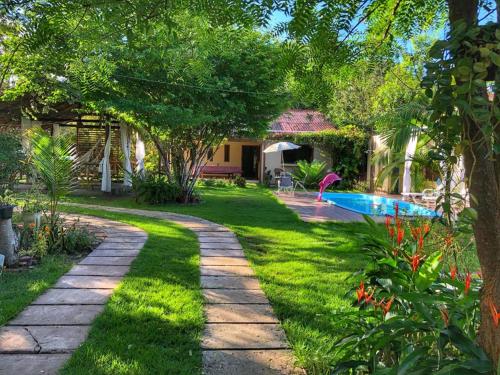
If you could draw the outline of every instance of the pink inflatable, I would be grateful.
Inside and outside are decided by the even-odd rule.
[[[320,189],[318,194],[317,201],[321,201],[322,199],[322,195],[326,188],[335,182],[338,181],[342,180],[341,176],[340,178],[336,173],[328,173],[319,184]]]

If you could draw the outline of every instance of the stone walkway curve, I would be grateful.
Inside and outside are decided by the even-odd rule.
[[[99,246],[58,280],[56,284],[39,297],[16,317],[0,329],[0,375],[56,374],[63,365],[86,338],[91,324],[97,315],[103,311],[105,303],[128,270],[130,265],[142,248],[147,239],[147,234],[140,229],[126,224],[94,217],[77,215],[80,223],[99,227],[105,237]],[[73,219],[74,215],[68,215],[68,219]]]
[[[272,308],[244,254],[237,237],[227,227],[197,217],[166,212],[101,206],[97,205],[71,204],[82,207],[167,220],[183,226],[195,232],[200,243],[201,261],[201,286],[205,301],[206,324],[202,339],[202,370],[204,375],[257,375],[280,374],[304,374],[304,371],[295,367],[293,356],[289,348],[285,334],[273,312]]]

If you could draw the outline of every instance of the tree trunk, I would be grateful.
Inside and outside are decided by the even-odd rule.
[[[477,219],[474,225],[474,231],[477,251],[484,283],[481,293],[481,322],[478,335],[479,343],[493,361],[496,369],[500,354],[500,327],[496,327],[493,321],[490,308],[492,304],[498,309],[500,308],[500,173],[499,161],[493,159],[498,155],[491,155],[491,140],[484,137],[479,125],[466,115],[462,115],[463,135],[466,140],[470,140],[464,154],[465,167],[471,198],[471,207],[477,211]],[[448,0],[450,25],[462,18],[469,26],[477,26],[478,0]],[[495,101],[497,106],[499,102],[497,94]],[[497,89],[499,83],[497,73]]]
[[[11,219],[3,220],[5,219],[0,219],[0,254],[3,254],[5,257],[5,263],[8,267],[14,264],[16,260],[15,252],[16,242],[16,237],[14,232],[12,228],[12,223]]]

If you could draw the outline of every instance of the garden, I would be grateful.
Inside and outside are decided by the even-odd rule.
[[[285,1],[255,2],[161,3],[133,0],[124,3],[85,1],[12,1],[0,6],[0,373],[129,374],[244,374],[249,373],[318,374],[495,374],[500,370],[500,257],[499,98],[500,37],[497,1],[349,1],[341,3]],[[391,197],[391,211],[357,215],[359,220],[314,220],[316,211],[345,210],[329,201],[315,201],[320,184],[332,171],[342,177],[328,191]],[[290,141],[304,149],[304,159],[286,163],[281,153],[280,169],[290,172],[291,190],[281,192],[279,173],[265,169],[264,145]],[[332,126],[308,131],[274,132],[271,125],[290,110],[320,112]],[[425,190],[433,191],[432,216],[409,216],[406,209],[409,197],[418,206]],[[207,164],[220,169],[228,178],[207,178]],[[313,214],[306,221],[299,206],[305,202]],[[238,142],[248,142],[234,155]],[[255,168],[257,180],[245,173]],[[315,122],[311,113],[304,121]]]

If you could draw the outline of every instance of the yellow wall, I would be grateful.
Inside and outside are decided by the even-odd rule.
[[[208,166],[225,166],[240,167],[241,169],[242,163],[242,146],[261,146],[262,142],[261,141],[249,140],[247,141],[243,140],[239,141],[229,140],[221,145],[214,153],[213,160],[209,160],[207,163]],[[224,162],[224,146],[229,144],[230,148],[230,155],[229,162]],[[260,167],[259,169],[259,177],[260,175]]]

